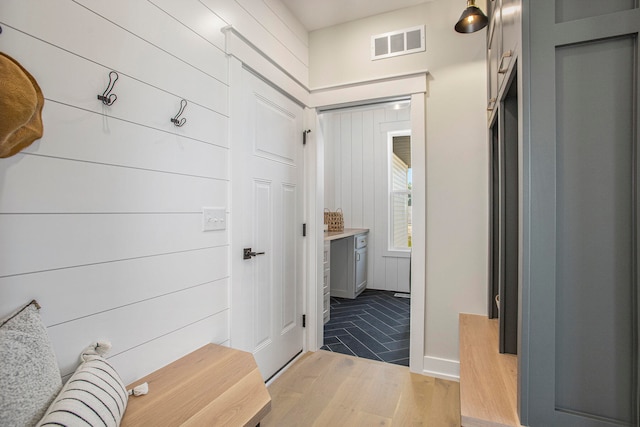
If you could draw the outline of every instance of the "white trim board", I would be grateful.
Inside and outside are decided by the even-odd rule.
[[[304,106],[309,105],[309,92],[307,88],[284,69],[277,64],[248,40],[232,26],[228,26],[222,29],[225,36],[225,52],[230,56],[237,58],[245,66],[251,69],[272,85],[297,102]]]
[[[330,90],[336,90],[341,88],[345,88],[351,86],[369,84],[385,80],[395,80],[400,78],[404,78],[410,76],[421,75],[425,75],[429,73],[428,69],[423,69],[410,72],[405,72],[390,74],[374,78],[345,82],[338,84],[329,85],[321,86],[310,88],[310,92],[318,92]]]
[[[323,108],[349,104],[365,103],[371,101],[397,98],[398,97],[427,92],[427,71],[424,72],[401,75],[345,85],[322,89],[312,90],[309,97],[309,107]]]
[[[411,151],[413,180],[414,184],[412,190],[412,213],[413,217],[412,228],[412,249],[411,254],[412,270],[411,279],[410,336],[410,371],[418,373],[424,371],[425,339],[426,301],[426,252],[427,242],[426,219],[427,210],[426,147],[426,93],[414,93],[411,99],[411,130],[412,138]]]
[[[452,381],[459,382],[460,380],[460,364],[458,361],[439,358],[436,357],[424,356],[424,363],[423,374],[428,376]]]

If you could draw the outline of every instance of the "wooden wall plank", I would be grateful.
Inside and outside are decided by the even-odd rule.
[[[226,22],[234,26],[234,28],[261,51],[263,52],[276,63],[280,65],[300,83],[304,86],[308,86],[308,67],[301,58],[296,57],[292,52],[287,45],[288,40],[280,40],[273,35],[261,22],[262,17],[252,15],[250,11],[243,9],[237,1],[221,0],[201,0],[203,4],[213,11]]]
[[[228,162],[229,152],[227,148],[195,140],[184,136],[153,129],[128,122],[105,117],[98,113],[88,111],[53,102],[46,102],[43,111],[43,121],[45,128],[44,137],[22,151],[45,156],[143,169],[229,180]]]
[[[228,245],[228,231],[202,232],[202,214],[102,214],[82,215],[66,214],[24,215],[2,214],[0,218],[0,251],[3,255],[0,259],[0,277],[89,264],[113,261],[224,245]]]
[[[335,191],[334,167],[333,156],[334,144],[332,143],[333,133],[333,128],[335,125],[335,121],[329,119],[323,115],[319,115],[320,126],[318,130],[320,131],[324,149],[324,202],[324,208],[334,209]]]
[[[225,38],[221,30],[228,24],[197,0],[183,0],[179,2],[172,0],[147,0],[164,11],[204,39],[224,52],[225,46]]]
[[[201,285],[118,308],[47,328],[48,333],[52,341],[62,375],[66,375],[74,370],[77,365],[79,352],[92,342],[106,340],[112,343],[111,354],[117,354],[203,319],[209,316],[228,309],[228,284],[226,279]]]
[[[175,25],[176,20],[147,0],[112,0],[105,2],[98,0],[72,0],[76,3],[84,6],[117,25],[192,66],[221,82],[228,82],[228,69],[224,52],[182,25]],[[171,28],[171,31],[158,31],[158,28]],[[224,25],[217,28],[219,32]],[[146,19],[139,19],[142,15]]]
[[[120,76],[113,91],[118,97],[115,103],[109,107],[103,105],[97,98],[97,94],[102,94],[109,82],[109,69],[89,61],[15,30],[7,27],[0,38],[0,49],[19,60],[24,67],[32,72],[43,92],[46,99],[168,132],[219,145],[226,145],[227,128],[227,87],[219,82],[213,85],[203,85],[202,91],[209,91],[209,99],[204,106],[189,103],[183,116],[187,118],[187,124],[179,129],[169,121],[178,112],[180,105],[180,97],[126,76]],[[106,120],[95,131],[109,132],[110,120]],[[188,70],[182,77],[199,81],[193,70]],[[179,95],[186,97],[188,101],[193,101],[186,95]]]
[[[377,231],[375,227],[376,208],[375,203],[375,189],[374,185],[376,172],[372,166],[374,163],[374,109],[363,111],[363,121],[362,125],[363,135],[363,152],[362,159],[363,169],[362,174],[363,190],[363,228],[368,228],[370,231],[368,242],[368,253],[370,262],[368,262],[368,277],[370,281],[374,276],[374,267],[377,251],[375,235]]]
[[[410,292],[410,266],[411,258],[397,258],[398,262],[398,270],[397,291],[402,292]]]
[[[383,257],[387,244],[386,238],[387,228],[386,217],[387,219],[387,205],[386,200],[380,197],[378,189],[386,185],[386,174],[380,173],[387,168],[385,161],[386,157],[385,145],[386,147],[386,142],[382,136],[380,126],[385,120],[385,109],[375,109],[374,116],[374,158],[373,169],[377,172],[374,177],[375,217],[375,224],[371,234],[371,238],[374,242],[375,248],[374,268],[374,275],[375,280],[372,287],[375,289],[387,290],[386,281],[386,263]]]
[[[333,148],[333,169],[334,173],[333,176],[335,181],[333,182],[334,194],[334,198],[332,202],[332,210],[336,210],[342,203],[342,168],[343,160],[341,154],[341,124],[340,115],[336,114],[333,119],[332,135],[333,141],[332,140]]]
[[[280,18],[295,36],[301,41],[304,46],[308,47],[309,43],[309,37],[308,30],[303,25],[292,13],[282,1],[278,0],[263,0],[266,5]]]
[[[384,261],[386,265],[385,269],[386,277],[386,281],[385,286],[386,290],[393,291],[398,290],[398,258],[386,257],[385,256]]]
[[[411,120],[410,113],[411,112],[410,108],[401,108],[395,111],[397,111],[397,116],[396,120],[399,121],[409,121]]]
[[[185,327],[171,333],[157,338],[151,341],[109,358],[110,361],[121,377],[124,383],[128,384],[160,368],[210,342],[227,346],[229,338],[228,330],[229,326],[229,311],[224,311]]]
[[[11,161],[0,163],[0,173],[3,177],[4,187],[3,196],[0,200],[0,213],[116,213],[201,212],[203,206],[218,206],[222,207],[226,206],[228,181],[127,168],[17,153]]]
[[[352,228],[363,228],[363,194],[364,190],[363,171],[363,117],[361,111],[357,111],[352,114],[351,139],[351,152],[352,156],[351,167],[351,224]]]
[[[238,4],[251,14],[254,18],[264,26],[267,31],[271,34],[281,43],[303,64],[308,68],[309,64],[309,60],[308,45],[304,43],[294,31],[289,27],[290,23],[285,23],[281,17],[275,14],[273,9],[263,0],[236,0]],[[294,20],[293,15],[289,14],[290,20]]]
[[[211,248],[132,259],[9,277],[0,278],[0,313],[10,313],[35,298],[42,306],[41,315],[44,324],[50,326],[82,318],[97,313],[150,299],[160,295],[165,295],[205,283],[228,278],[228,246],[220,246]],[[82,296],[91,294],[91,298],[83,298],[80,305],[74,296]]]
[[[352,130],[352,117],[351,113],[342,113],[340,116],[341,123],[340,127],[341,131],[339,143],[339,151],[341,159],[341,180],[337,183],[341,188],[341,196],[340,203],[336,208],[342,208],[344,216],[344,224],[345,228],[352,228],[352,178],[352,148],[351,144]]]
[[[167,91],[171,93],[226,114],[227,102],[214,94],[226,87],[226,83],[213,79],[185,62],[172,56],[128,32],[118,27],[85,8],[71,1],[41,2],[34,0],[6,0],[3,4],[2,23],[11,28],[17,29],[103,66]],[[65,16],[65,31],[60,30],[59,21],[50,17]],[[78,78],[79,72],[64,63],[66,72]],[[5,45],[4,36],[0,41],[3,52],[11,46]],[[45,73],[35,73],[36,80],[44,77]],[[49,61],[49,66],[55,66],[55,61]],[[27,55],[18,55],[22,61]],[[97,85],[104,88],[107,82]],[[139,60],[143,51],[144,61]],[[28,55],[30,59],[36,55]]]

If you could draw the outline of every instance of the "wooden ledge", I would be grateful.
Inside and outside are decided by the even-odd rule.
[[[256,426],[269,411],[271,406],[271,399],[252,354],[213,344],[209,344],[129,385],[127,390],[145,382],[149,384],[149,394],[130,398],[121,426],[200,426],[204,425],[227,426]]]
[[[459,320],[460,342],[460,382],[461,422],[463,427],[520,427],[519,418],[517,414],[517,356],[498,353],[498,320],[476,315],[460,314]]]

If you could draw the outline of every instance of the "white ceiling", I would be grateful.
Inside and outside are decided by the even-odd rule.
[[[433,0],[281,0],[306,28],[309,31],[327,27],[342,23],[351,21],[427,2]]]

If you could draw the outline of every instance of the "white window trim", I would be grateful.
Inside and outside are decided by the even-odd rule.
[[[393,138],[399,136],[411,136],[411,129],[404,129],[400,130],[391,130],[387,131],[387,147],[385,159],[386,164],[387,184],[386,192],[387,194],[387,202],[386,241],[382,257],[407,258],[411,257],[411,248],[403,249],[393,247],[392,243],[393,239],[392,232],[392,213],[393,205],[391,201],[392,189],[392,164],[391,160],[393,155]]]

